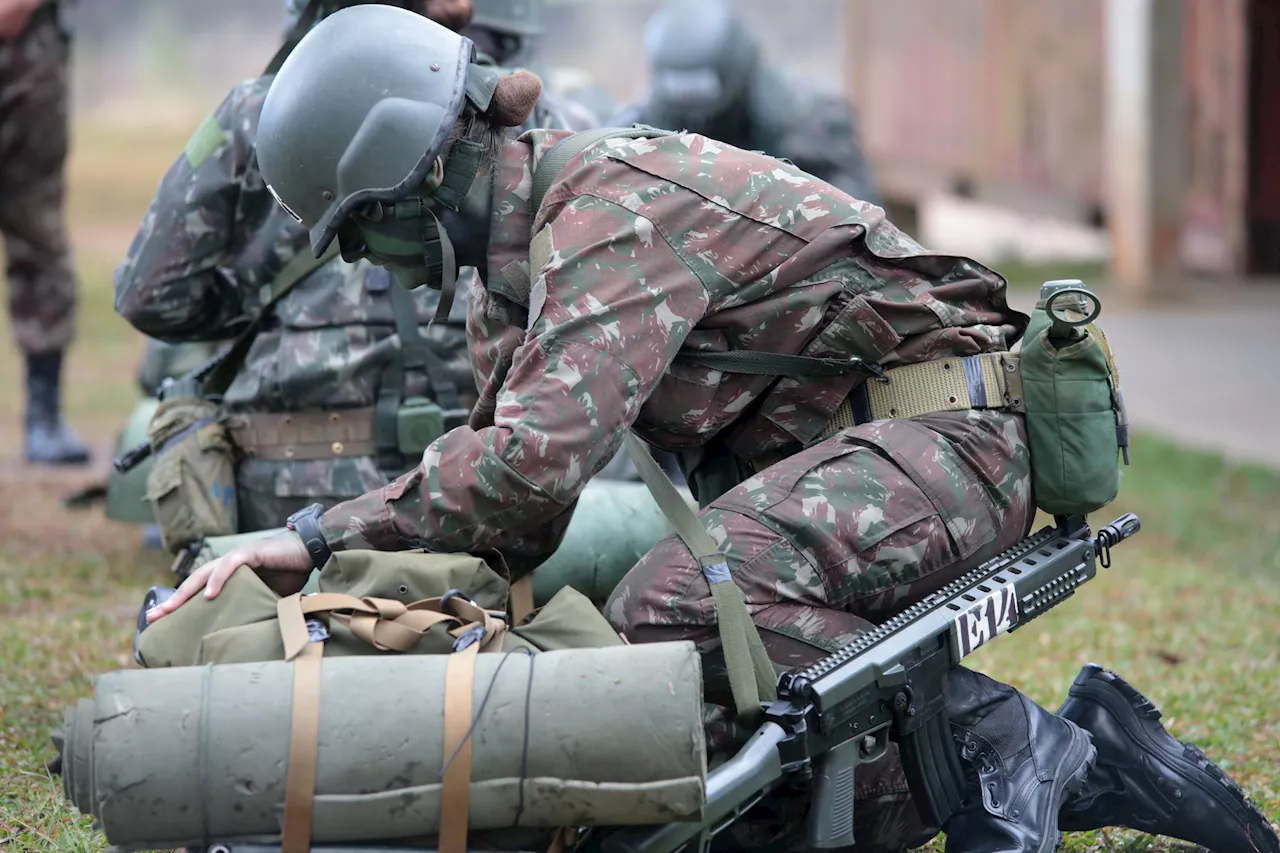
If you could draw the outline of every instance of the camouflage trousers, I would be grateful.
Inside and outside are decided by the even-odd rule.
[[[870,626],[884,621],[1026,535],[1034,517],[1024,428],[1020,416],[978,410],[878,422],[852,428],[768,468],[714,501],[700,516],[728,558],[734,581],[742,590],[772,661],[781,669],[804,665],[834,650]],[[655,546],[622,581],[605,608],[609,620],[633,642],[692,640],[703,651],[708,703],[731,704],[717,637],[713,599],[699,565],[679,538],[672,536]],[[859,769],[856,782],[858,842],[879,851],[902,850],[925,843],[938,830],[925,826],[913,804],[896,750],[880,763]],[[758,816],[730,830],[732,845],[778,849],[803,846],[807,792],[779,796]],[[742,735],[723,716],[708,727],[713,748],[731,748]]]
[[[68,150],[68,46],[53,14],[37,12],[28,30],[16,40],[0,43],[0,232],[4,239],[10,311],[16,342],[25,353],[38,353],[64,349],[73,339],[77,281],[64,217],[64,168]]]

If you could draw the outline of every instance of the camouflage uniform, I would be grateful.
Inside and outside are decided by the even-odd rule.
[[[65,350],[73,338],[76,301],[76,277],[64,217],[64,167],[68,151],[68,41],[59,21],[57,4],[47,3],[35,12],[24,34],[11,41],[0,41],[0,227],[5,246],[10,311],[17,345],[27,354]]]
[[[116,310],[144,334],[169,342],[225,339],[239,331],[264,305],[263,289],[292,257],[309,249],[306,231],[278,206],[261,180],[254,152],[257,119],[271,78],[265,77],[236,86],[168,172],[116,277]],[[248,413],[354,409],[373,406],[384,362],[396,344],[389,287],[396,286],[383,271],[364,261],[353,265],[334,259],[310,274],[274,307],[274,318],[264,324],[224,400],[231,411]],[[330,505],[381,486],[398,472],[381,471],[372,456],[285,461],[245,458],[237,472],[241,529],[246,531],[278,526],[292,512],[315,501]],[[458,388],[474,400],[474,383],[467,361],[463,321],[426,328],[436,308],[438,294],[425,288],[413,294],[420,327],[446,362]],[[427,378],[419,372],[406,373],[404,396],[428,393]]]
[[[508,147],[496,173],[486,286],[472,295],[468,328],[481,396],[470,427],[454,430],[431,445],[419,467],[378,491],[331,509],[320,522],[331,548],[501,550],[517,573],[553,550],[582,486],[617,450],[628,425],[657,447],[686,453],[716,443],[746,461],[777,453],[793,454],[721,496],[704,512],[779,666],[811,660],[1021,537],[1032,519],[1024,432],[1018,415],[976,411],[864,424],[808,448],[861,377],[799,379],[727,374],[675,360],[679,351],[750,349],[815,356],[858,355],[890,366],[1007,349],[1025,329],[1026,317],[1008,308],[1003,278],[969,259],[928,254],[884,219],[883,212],[777,161],[694,135],[602,143],[572,161],[550,190],[539,218],[528,208],[531,167],[563,134],[532,131]],[[692,639],[708,653],[708,697],[725,702],[716,670],[714,608],[701,568],[679,539],[662,542],[627,575],[605,612],[633,640]],[[859,797],[876,806],[869,832],[912,826],[893,839],[875,835],[877,846],[916,843],[932,831],[918,825],[900,766],[891,760],[859,777]]]

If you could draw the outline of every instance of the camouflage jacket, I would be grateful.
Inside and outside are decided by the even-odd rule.
[[[264,77],[238,85],[193,136],[185,152],[167,172],[125,259],[115,275],[115,309],[141,332],[168,343],[231,338],[261,311],[269,296],[267,286],[291,258],[309,250],[307,231],[280,208],[267,189],[257,168],[255,149],[257,121],[271,77]],[[397,343],[389,288],[396,286],[383,271],[363,261],[353,265],[334,259],[312,272],[279,301],[263,325],[225,398],[229,409],[241,412],[282,412],[371,406],[375,402],[382,370]],[[343,459],[269,462],[250,460],[238,472],[242,493],[350,497],[386,483],[387,477],[368,456]],[[457,323],[427,329],[439,294],[424,287],[413,294],[419,325],[446,363],[463,396],[475,397],[465,344],[465,312],[460,310]],[[410,370],[405,377],[404,395],[426,393],[429,382],[420,372]]]
[[[564,133],[534,131],[509,144],[495,178],[487,282],[472,296],[467,330],[482,395],[470,426],[452,430],[428,448],[419,467],[380,490],[336,506],[321,521],[331,548],[502,550],[517,573],[554,548],[582,487],[618,450],[624,429],[633,425],[648,442],[668,450],[696,448],[716,437],[743,459],[813,441],[861,377],[802,379],[726,374],[675,360],[681,350],[721,351],[749,349],[815,356],[857,355],[890,365],[1007,349],[1024,331],[1027,317],[1008,308],[1003,278],[969,259],[928,253],[884,219],[883,212],[779,161],[690,134],[600,143],[572,160],[555,181],[537,215],[529,205],[532,167]]]
[[[801,81],[788,79],[779,71],[767,67],[758,70],[740,103],[714,122],[714,126],[691,128],[733,146],[788,160],[801,169],[861,200],[879,203],[880,197],[869,165],[863,153],[856,113],[844,98]],[[645,101],[624,108],[611,118],[608,124],[626,126],[637,123],[673,130],[680,130],[658,105]]]

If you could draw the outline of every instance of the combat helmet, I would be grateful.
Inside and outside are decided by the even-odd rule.
[[[499,65],[514,65],[528,60],[534,40],[544,32],[543,18],[544,0],[473,0],[473,16],[470,25],[463,30],[464,34],[476,41],[479,49]]]
[[[486,151],[486,143],[453,133],[463,115],[484,115],[490,127],[509,127],[527,119],[541,87],[527,71],[515,74],[477,65],[471,41],[418,14],[384,5],[360,5],[338,11],[315,26],[301,41],[281,67],[263,103],[257,134],[258,164],[266,185],[284,209],[310,230],[311,245],[318,257],[336,239],[346,261],[367,257],[388,267],[406,288],[427,284],[451,291],[457,269],[452,246],[436,213],[458,209],[478,174]],[[517,103],[494,97],[500,81],[511,82],[526,77],[526,97]]]
[[[688,126],[698,126],[736,102],[748,88],[759,61],[759,47],[756,40],[726,0],[673,0],[652,16],[645,27],[644,46],[652,77],[650,103],[657,112],[686,122]]]

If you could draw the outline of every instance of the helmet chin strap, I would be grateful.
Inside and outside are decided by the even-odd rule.
[[[447,320],[455,300],[456,288],[457,266],[455,252],[446,230],[433,211],[426,209],[427,213],[431,218],[437,239],[428,243],[426,249],[428,268],[432,265],[432,249],[435,247],[441,269],[441,279],[440,296],[435,314],[432,320],[432,325]]]

